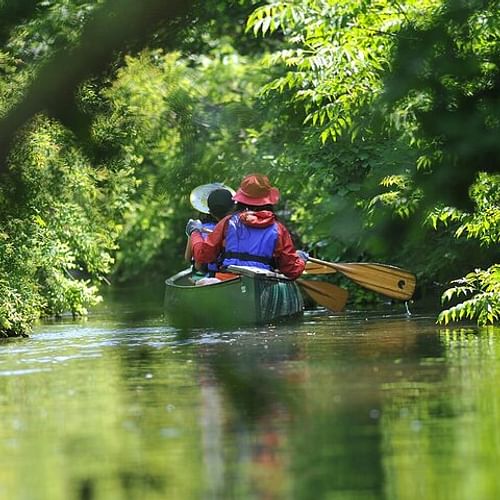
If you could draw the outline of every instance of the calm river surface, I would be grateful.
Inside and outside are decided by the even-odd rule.
[[[70,319],[39,325],[30,338],[0,342],[0,498],[10,500],[127,499],[327,499],[331,500],[386,499],[432,499],[475,500],[500,498],[500,329],[437,328],[432,315],[415,314],[409,319],[398,306],[387,312],[349,312],[335,317],[317,311],[294,323],[268,328],[250,328],[232,331],[197,330],[184,333],[169,326],[162,316],[160,300],[151,300],[144,294],[127,300],[110,298],[86,320],[74,322]]]

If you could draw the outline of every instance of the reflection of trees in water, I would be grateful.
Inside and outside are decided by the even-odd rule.
[[[461,446],[465,437],[460,414],[471,411],[471,400],[479,406],[487,395],[497,398],[499,389],[492,390],[496,379],[473,390],[474,378],[479,376],[474,367],[483,360],[489,360],[486,366],[493,367],[495,349],[490,345],[493,339],[444,333],[427,319],[383,318],[374,319],[354,317],[330,321],[305,322],[295,326],[293,335],[279,336],[279,329],[240,335],[228,342],[197,345],[193,353],[198,367],[197,377],[201,390],[200,426],[204,468],[204,498],[258,498],[267,499],[298,498],[386,498],[389,491],[396,498],[417,498],[418,491],[430,494],[441,473],[449,474],[451,466],[457,467],[457,457],[469,456]],[[449,361],[467,365],[469,381],[457,379],[450,367]],[[473,449],[473,438],[481,443],[485,436],[475,430],[465,441]],[[420,468],[424,484],[413,490],[415,470]],[[471,393],[457,391],[457,382]],[[474,357],[468,359],[471,343],[474,347]]]
[[[386,416],[398,402],[394,400],[391,384],[407,381],[427,383],[438,383],[446,377],[446,366],[422,366],[423,360],[442,356],[444,351],[433,324],[405,318],[371,318],[359,317],[347,317],[334,325],[327,323],[319,328],[315,335],[302,338],[302,349],[308,362],[308,376],[304,389],[304,410],[295,429],[291,430],[294,442],[292,475],[295,479],[296,498],[307,498],[311,491],[319,498],[384,498],[391,478],[387,477],[386,458],[392,452],[386,444],[391,441],[391,425],[387,426]]]
[[[204,498],[209,499],[215,499],[220,498],[224,488],[224,455],[223,444],[224,440],[223,431],[224,414],[223,407],[223,399],[219,388],[213,381],[205,368],[201,366],[201,373],[199,379],[201,394],[200,424],[202,432],[202,441],[203,463],[205,468],[206,480],[206,484]]]
[[[421,369],[420,360],[442,355],[443,349],[434,331],[422,332],[419,323],[404,318],[371,322],[362,320],[354,326],[352,335],[335,342],[323,342],[322,338],[303,336],[293,345],[282,340],[259,343],[255,346],[215,346],[207,358],[213,381],[220,389],[222,404],[226,403],[231,411],[222,412],[230,419],[223,424],[222,436],[235,435],[236,448],[224,450],[223,465],[225,470],[222,488],[234,492],[237,484],[253,484],[262,498],[282,498],[292,490],[294,498],[311,498],[311,491],[318,498],[341,492],[350,498],[381,498],[384,494],[385,475],[383,462],[385,432],[383,416],[391,401],[387,399],[386,385],[396,380],[439,380],[444,376],[442,368]]]
[[[207,481],[206,498],[231,498],[240,495],[265,499],[284,498],[286,482],[285,457],[286,425],[292,405],[290,394],[291,390],[278,372],[280,361],[293,359],[293,349],[288,343],[270,348],[224,345],[220,345],[200,348],[200,381],[203,405],[201,423],[203,431],[203,444]]]
[[[420,358],[420,376],[396,380],[384,387],[390,397],[389,404],[385,405],[383,424],[385,431],[386,451],[386,469],[393,497],[398,498],[405,497],[411,499],[435,497],[437,489],[445,491],[447,498],[497,498],[500,493],[500,485],[497,480],[499,448],[495,438],[500,422],[496,402],[500,400],[500,390],[498,368],[499,337],[494,335],[494,329],[472,327],[467,329],[436,328],[436,337],[442,348],[440,357]],[[418,471],[419,481],[415,485],[415,471]]]

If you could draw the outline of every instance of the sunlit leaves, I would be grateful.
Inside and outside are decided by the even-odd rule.
[[[468,213],[449,206],[443,206],[434,208],[428,215],[427,220],[434,229],[438,229],[440,225],[447,227],[453,224],[454,235],[458,238],[465,237],[478,240],[482,246],[492,246],[500,244],[500,181],[498,175],[491,175],[484,173],[480,173],[477,180],[471,188],[470,193],[476,208],[474,212]]]
[[[380,185],[388,190],[380,194],[373,197],[368,204],[368,212],[372,213],[380,204],[390,208],[394,214],[404,219],[410,217],[416,210],[422,197],[422,191],[414,186],[411,177],[407,174],[399,174],[397,175],[390,175],[385,177],[380,181]]]
[[[492,206],[481,212],[473,214],[465,219],[463,224],[456,230],[456,236],[459,237],[465,235],[469,238],[478,239],[482,245],[489,246],[500,245],[500,206]]]
[[[110,273],[119,229],[116,217],[124,207],[120,199],[122,193],[130,188],[130,177],[102,175],[102,169],[94,170],[76,145],[72,136],[55,121],[39,116],[24,130],[10,156],[10,175],[4,179],[0,196],[2,217],[0,221],[4,242],[0,247],[0,269],[7,278],[1,283],[0,324],[10,334],[19,334],[30,329],[33,320],[43,315],[60,315],[66,312],[85,315],[86,309],[100,301],[97,286]]]
[[[22,24],[18,25],[13,31],[10,39],[7,44],[7,48],[17,57],[22,59],[24,63],[37,62],[46,57],[51,55],[51,51],[65,44],[75,43],[78,39],[84,24],[92,12],[106,0],[82,1],[54,0],[38,2],[38,7],[35,15]]]
[[[445,206],[435,208],[428,216],[427,221],[436,231],[442,226],[451,228],[456,238],[477,239],[483,247],[497,247],[500,243],[500,210],[499,181],[498,176],[492,176],[481,172],[471,189],[471,196],[476,205],[476,210],[472,213],[461,211],[453,207]],[[439,316],[438,321],[445,324],[451,321],[459,321],[463,319],[472,319],[477,320],[479,324],[492,324],[500,319],[500,266],[494,265],[486,271],[477,270],[460,279],[453,282],[454,286],[445,291],[442,297],[443,302],[462,301],[450,308],[443,311]]]
[[[451,322],[457,322],[465,319],[474,320],[480,325],[494,324],[500,320],[500,265],[493,265],[489,269],[483,270],[477,269],[459,280],[452,282],[452,287],[445,291],[442,297],[443,303],[449,302],[455,299],[467,299],[459,303],[448,308],[441,312],[438,318],[439,323],[447,324]]]
[[[329,139],[336,141],[343,133],[350,130],[353,137],[359,134],[362,127],[352,119],[381,92],[381,76],[390,64],[390,53],[396,38],[392,38],[404,23],[413,22],[426,15],[434,2],[421,2],[418,6],[412,2],[404,2],[401,7],[390,2],[380,0],[369,4],[361,0],[350,2],[333,2],[326,0],[303,1],[271,1],[255,10],[248,20],[247,29],[262,35],[275,31],[281,31],[291,47],[276,51],[269,60],[270,65],[279,65],[292,69],[263,88],[263,92],[292,90],[294,99],[302,103],[306,112],[305,122],[320,128],[320,140],[324,143]]]
[[[437,230],[440,224],[446,227],[448,226],[450,222],[459,222],[464,218],[465,214],[459,210],[453,207],[437,207],[429,213],[427,217],[427,221],[433,228],[433,229]]]
[[[260,32],[265,35],[268,31],[272,32],[279,28],[283,23],[290,22],[294,23],[296,18],[298,21],[301,11],[295,9],[291,2],[284,2],[278,1],[276,2],[271,2],[267,5],[257,8],[249,17],[247,23],[247,31],[251,29],[256,36]]]

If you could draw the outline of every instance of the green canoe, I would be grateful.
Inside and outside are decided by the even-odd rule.
[[[253,268],[246,268],[238,266],[230,266],[230,271],[239,273],[234,279],[206,285],[194,285],[190,279],[191,269],[182,271],[166,280],[165,297],[165,310],[170,323],[175,326],[188,327],[198,327],[211,326],[222,327],[270,323],[301,315],[304,307],[302,295],[297,284],[281,275]]]

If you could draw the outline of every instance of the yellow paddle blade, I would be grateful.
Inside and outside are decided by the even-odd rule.
[[[416,279],[415,275],[403,269],[397,267],[384,264],[372,263],[335,263],[324,261],[310,257],[310,260],[314,263],[330,267],[341,273],[351,280],[368,289],[389,297],[402,300],[409,300],[413,295],[416,284]]]
[[[316,281],[307,281],[302,279],[296,280],[299,284],[311,298],[314,301],[318,304],[334,312],[339,312],[343,310],[348,298],[348,291],[331,283]]]

